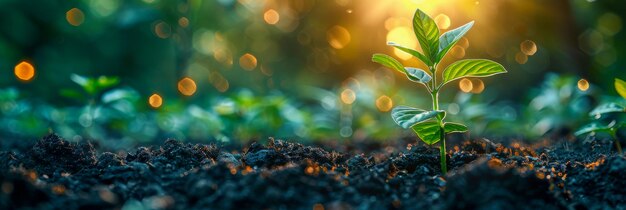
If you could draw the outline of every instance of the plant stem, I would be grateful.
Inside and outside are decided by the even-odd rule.
[[[447,172],[447,160],[446,151],[445,138],[445,134],[443,124],[443,119],[439,116],[441,115],[437,115],[437,121],[440,126],[440,158],[442,175],[445,175]],[[438,110],[439,110],[438,97],[438,92],[439,91],[435,90],[431,93],[433,104],[433,111]]]
[[[620,141],[617,137],[615,129],[614,131],[613,129],[610,133],[610,134],[615,142],[615,143],[617,150],[618,154],[623,154],[621,146]]]

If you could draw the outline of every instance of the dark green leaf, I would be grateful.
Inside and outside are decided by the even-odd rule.
[[[474,23],[474,21],[472,21],[462,26],[444,33],[439,39],[439,50],[436,62],[440,62],[447,53],[465,34],[470,30]]]
[[[603,114],[614,112],[626,112],[625,107],[622,106],[616,103],[608,103],[600,105],[594,109],[590,112],[590,116],[602,115]]]
[[[444,70],[443,75],[443,84],[447,83],[456,79],[467,77],[485,77],[507,72],[503,66],[493,61],[484,59],[469,59],[465,60],[458,61],[450,65]]]
[[[430,63],[433,63],[436,59],[438,51],[439,41],[439,31],[438,27],[432,18],[431,18],[425,13],[418,9],[415,13],[413,19],[413,26],[414,32],[419,42],[425,56],[430,59]]]
[[[440,125],[436,122],[427,122],[419,123],[411,127],[421,140],[427,144],[430,145],[437,143],[440,140],[441,136],[441,129]]]
[[[409,107],[403,106],[398,106],[393,109],[391,115],[393,119],[397,124],[406,129],[409,128],[418,123],[425,121],[434,117],[438,114],[444,111],[428,111],[416,108]]]
[[[427,65],[429,66],[432,65],[429,58],[428,58],[419,52],[415,50],[402,46],[393,42],[388,42],[387,44],[403,51],[416,57]]]
[[[444,124],[444,129],[446,134],[450,133],[461,132],[467,132],[468,130],[468,129],[465,125],[457,123],[448,122]]]

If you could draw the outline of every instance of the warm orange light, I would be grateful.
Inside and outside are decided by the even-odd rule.
[[[418,43],[415,37],[414,33],[412,29],[408,27],[401,26],[394,28],[387,33],[386,40],[388,42],[394,42],[398,44],[406,47],[415,49],[417,47]],[[413,57],[411,55],[396,48],[392,48],[394,49],[394,54],[403,60],[407,60]]]
[[[517,52],[519,53],[516,53],[515,58],[516,62],[520,64],[525,64],[528,60],[528,56],[525,54],[521,52]]]
[[[257,58],[253,55],[249,53],[247,53],[240,57],[239,62],[240,66],[244,69],[250,71],[256,68],[257,64]]]
[[[66,12],[66,19],[69,24],[74,26],[78,26],[82,24],[84,21],[84,14],[80,9],[76,8],[72,8]]]
[[[526,40],[521,43],[520,44],[520,48],[521,52],[525,54],[526,55],[530,56],[534,55],[537,51],[537,47],[535,43],[533,41],[529,40]]]
[[[33,79],[35,75],[35,69],[33,66],[33,65],[26,61],[23,61],[21,62],[15,66],[14,71],[15,76],[20,80],[23,81],[29,81]]]
[[[189,24],[189,20],[185,17],[181,17],[180,19],[179,17],[178,23],[181,27],[185,28],[188,27]]]
[[[577,84],[579,90],[583,91],[587,91],[588,90],[590,85],[589,86],[589,82],[585,79],[580,79]]]
[[[348,104],[352,104],[356,99],[356,95],[354,91],[350,89],[346,89],[342,91],[341,96],[340,96],[343,103]]]
[[[148,100],[149,105],[153,108],[158,108],[162,105],[163,101],[162,97],[158,94],[155,93],[150,96]]]
[[[171,34],[171,27],[166,23],[162,21],[159,21],[154,27],[154,31],[157,36],[158,37],[164,39],[168,38]]]
[[[186,96],[190,96],[194,94],[195,93],[197,88],[196,85],[195,81],[188,77],[185,77],[178,82],[178,89],[180,93]]]
[[[485,88],[484,82],[482,80],[478,79],[472,79],[472,88],[471,93],[478,94],[483,92]]]
[[[264,14],[264,18],[265,22],[271,25],[277,24],[279,22],[280,18],[280,16],[278,12],[272,9],[268,9]]]
[[[434,19],[434,20],[439,28],[444,30],[449,28],[451,23],[450,19],[447,15],[443,14],[438,14]]]
[[[393,103],[393,102],[391,98],[385,95],[381,96],[376,100],[376,107],[377,107],[379,111],[386,112],[387,112],[392,109]]]
[[[462,47],[458,45],[455,46],[451,48],[450,54],[454,57],[458,59],[465,57],[465,48]]]
[[[464,78],[459,81],[459,86],[460,90],[467,93],[471,91],[473,89],[473,85],[471,81],[469,79],[465,78]]]
[[[351,36],[348,30],[345,28],[341,26],[335,25],[327,31],[327,40],[330,45],[334,48],[337,49],[341,49],[345,47],[349,44],[351,40]]]

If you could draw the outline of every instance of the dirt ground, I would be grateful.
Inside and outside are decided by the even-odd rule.
[[[497,144],[487,140],[475,140],[451,145],[448,162],[450,172],[445,176],[440,176],[438,148],[420,145],[412,146],[357,145],[350,148],[369,147],[365,150],[340,148],[335,144],[312,146],[272,139],[266,144],[251,143],[240,150],[211,144],[191,144],[169,139],[161,145],[137,148],[128,152],[109,152],[88,142],[72,143],[49,134],[35,143],[6,139],[16,146],[2,146],[0,154],[0,178],[1,182],[0,209],[287,209],[606,209],[626,209],[626,159],[614,153],[610,141],[569,142],[564,140],[525,146],[519,143]]]

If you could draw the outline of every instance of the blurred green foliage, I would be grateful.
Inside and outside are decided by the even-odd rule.
[[[52,130],[69,139],[88,138],[124,142],[151,141],[170,137],[193,140],[237,141],[262,140],[269,136],[294,138],[300,140],[388,140],[409,134],[395,127],[386,110],[388,104],[430,106],[426,98],[415,97],[417,90],[398,74],[387,72],[368,60],[373,52],[395,53],[383,44],[395,27],[405,27],[403,19],[410,16],[417,6],[434,16],[446,14],[451,17],[450,28],[459,27],[458,23],[476,20],[475,30],[470,33],[462,54],[453,54],[465,58],[488,57],[502,63],[510,73],[498,79],[484,79],[484,92],[464,94],[455,87],[442,90],[442,101],[455,101],[442,105],[453,120],[468,122],[472,136],[509,136],[532,139],[556,133],[569,133],[587,121],[586,114],[592,108],[616,95],[613,88],[613,78],[626,78],[623,68],[626,64],[625,4],[619,1],[556,0],[502,1],[494,0],[470,1],[425,1],[399,0],[392,4],[387,1],[363,0],[308,1],[304,0],[267,1],[239,0],[202,1],[198,0],[116,0],[38,1],[0,0],[0,137],[37,138]],[[13,69],[20,61],[29,61],[36,70],[35,78],[25,83],[13,77]],[[182,96],[177,89],[177,82],[184,77],[194,78],[198,90],[191,96]],[[156,93],[163,97],[163,105],[155,110],[148,105],[148,96]],[[577,88],[575,82],[582,78],[587,79],[592,86],[585,92]],[[271,25],[265,16],[271,9],[279,15],[279,21]],[[354,101],[346,104],[341,94],[348,89],[354,93]],[[522,44],[532,40],[535,52],[527,53]]]

